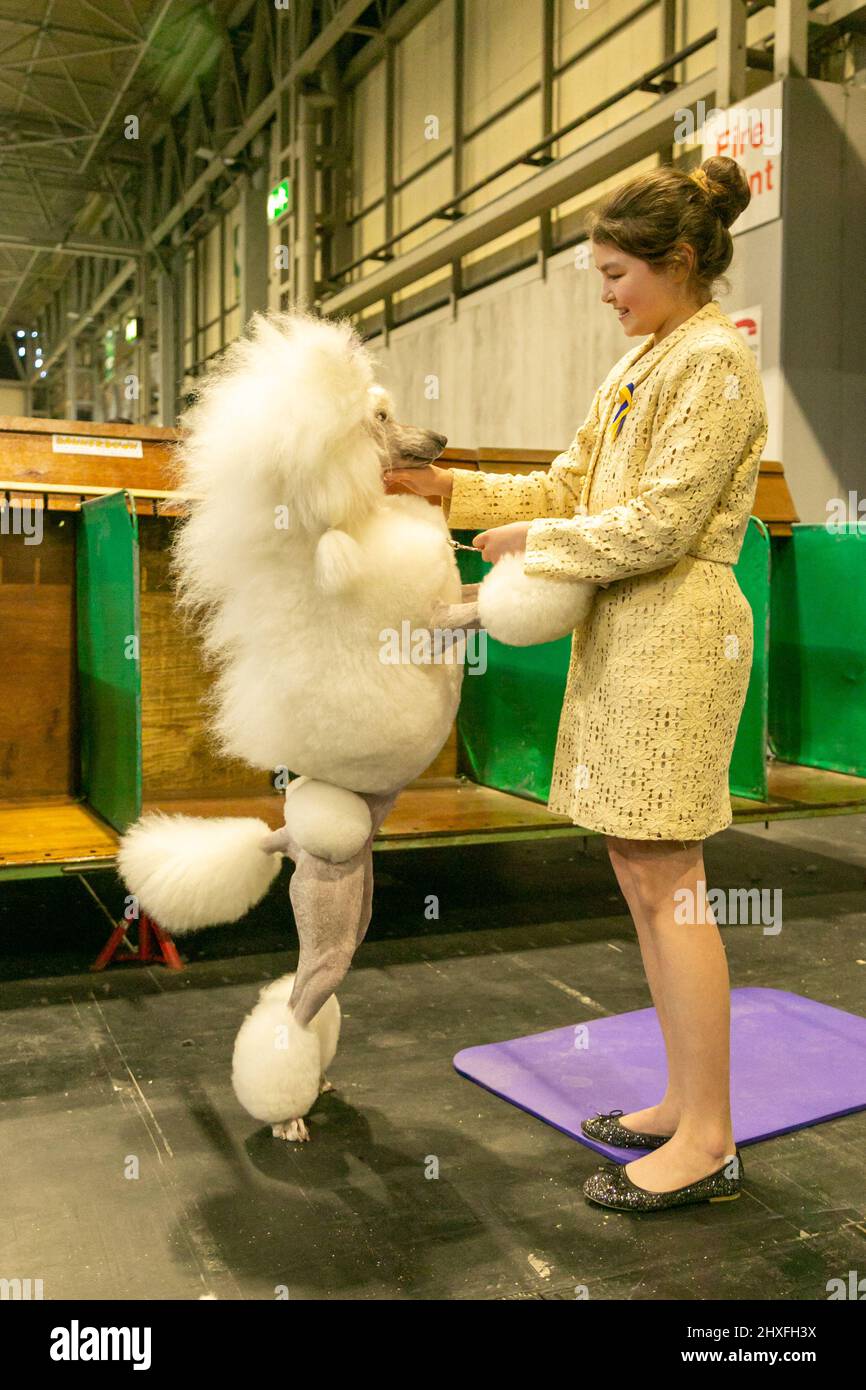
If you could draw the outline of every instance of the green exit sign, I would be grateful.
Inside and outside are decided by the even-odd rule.
[[[291,186],[290,181],[287,177],[269,192],[267,202],[267,210],[268,220],[271,224],[291,208]]]

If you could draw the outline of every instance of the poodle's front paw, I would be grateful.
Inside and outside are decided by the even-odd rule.
[[[310,1141],[309,1131],[303,1118],[296,1118],[272,1125],[272,1136],[289,1141],[299,1142]]]
[[[323,1073],[321,1080],[319,1091],[320,1095],[334,1090],[334,1087]]]

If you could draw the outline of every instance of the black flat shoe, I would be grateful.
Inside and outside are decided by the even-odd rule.
[[[616,1117],[624,1114],[623,1110],[619,1109],[605,1114],[600,1114],[582,1122],[581,1129],[590,1138],[618,1147],[655,1149],[667,1142],[672,1137],[631,1131],[616,1122]]]
[[[625,1166],[609,1161],[603,1169],[589,1177],[583,1185],[584,1196],[596,1204],[623,1211],[654,1211],[693,1203],[730,1201],[740,1197],[743,1174],[742,1160],[738,1149],[734,1157],[728,1158],[723,1166],[711,1174],[683,1187],[667,1192],[656,1193],[640,1187],[631,1180],[625,1170]],[[731,1168],[736,1172],[735,1178],[728,1175]]]

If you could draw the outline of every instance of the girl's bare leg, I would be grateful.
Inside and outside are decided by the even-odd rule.
[[[623,873],[624,891],[635,916],[652,995],[661,1002],[660,1020],[668,1049],[670,1072],[665,1118],[673,1118],[673,1099],[679,1100],[679,1122],[671,1139],[661,1147],[625,1166],[630,1179],[650,1191],[668,1191],[695,1181],[718,1169],[735,1151],[730,1112],[730,1001],[727,962],[723,943],[709,907],[698,921],[696,911],[688,911],[688,921],[681,920],[684,905],[674,896],[685,888],[695,909],[699,900],[699,886],[705,879],[702,842],[616,840],[616,870]],[[649,1112],[635,1112],[626,1118],[630,1129],[644,1127],[633,1118]],[[657,1132],[673,1132],[659,1125]]]
[[[605,839],[612,866],[636,927],[640,949],[651,996],[665,1044],[668,1072],[666,1091],[656,1104],[621,1116],[619,1122],[629,1129],[651,1134],[672,1135],[679,1124],[681,1109],[681,1088],[677,1070],[677,1058],[673,1048],[671,1028],[663,995],[660,968],[656,953],[655,940],[648,921],[645,917],[624,842],[606,834]]]

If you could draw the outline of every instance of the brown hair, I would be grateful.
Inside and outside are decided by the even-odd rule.
[[[745,172],[735,160],[725,156],[712,156],[689,173],[667,164],[636,177],[613,192],[587,219],[587,231],[593,242],[608,243],[660,270],[673,266],[682,258],[675,244],[686,241],[696,253],[689,283],[697,290],[709,289],[730,265],[733,255],[733,241],[728,229],[750,202],[751,193]]]

